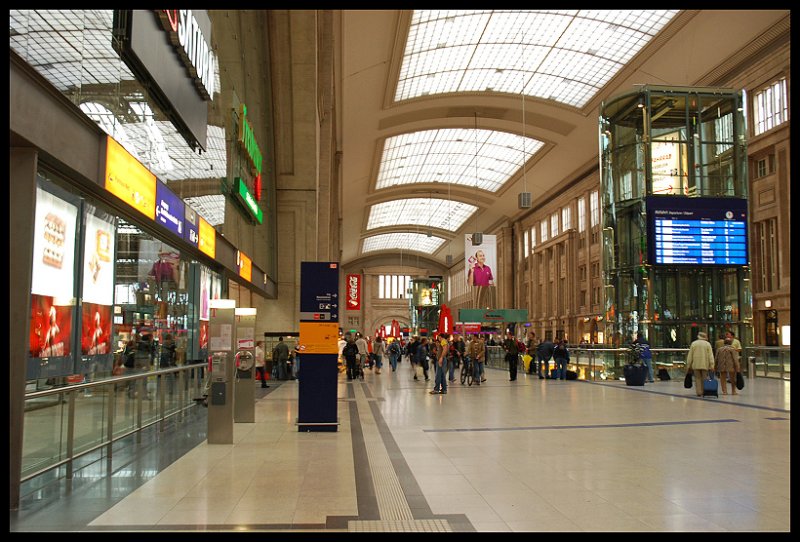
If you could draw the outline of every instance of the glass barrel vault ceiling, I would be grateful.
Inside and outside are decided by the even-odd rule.
[[[445,239],[434,236],[429,237],[425,234],[405,232],[407,233],[395,233],[381,234],[365,238],[362,245],[362,253],[385,250],[395,250],[414,251],[428,254],[432,254],[441,247]]]
[[[403,134],[388,138],[385,142],[375,189],[417,183],[449,182],[453,184],[479,188],[494,193],[534,154],[543,147],[544,143],[535,139],[504,132],[480,129],[433,129]]]
[[[564,10],[508,11],[416,10],[413,14],[395,96],[396,101],[443,93],[492,91],[520,94],[532,96],[580,108],[590,101],[607,82],[677,14],[679,10]]]
[[[477,210],[476,206],[457,201],[434,198],[410,198],[384,202],[372,205],[370,209],[367,230],[389,226],[406,225],[415,225],[442,229],[452,232],[457,231],[472,214]]]

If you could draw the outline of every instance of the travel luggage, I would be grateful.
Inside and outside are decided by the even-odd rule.
[[[719,383],[715,377],[713,372],[709,372],[709,377],[703,381],[703,397],[711,396],[718,397],[718,387]]]
[[[623,371],[626,385],[631,386],[644,386],[647,375],[647,367],[643,364],[629,364],[624,366]]]
[[[671,380],[671,378],[669,372],[664,368],[660,368],[658,371],[658,375],[659,379],[663,381],[667,381]]]
[[[578,375],[576,371],[571,370],[567,370],[566,373],[566,380],[576,380],[578,379]]]

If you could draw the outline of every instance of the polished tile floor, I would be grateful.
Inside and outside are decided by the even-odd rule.
[[[476,531],[659,532],[790,531],[790,382],[768,379],[749,380],[740,395],[701,400],[675,380],[633,388],[621,382],[548,381],[525,375],[510,383],[506,372],[489,369],[483,386],[450,385],[447,395],[429,395],[432,382],[413,381],[407,362],[394,373],[386,366],[379,376],[368,370],[364,382],[339,381],[339,432],[297,432],[298,382],[273,382],[270,389],[256,391],[256,423],[235,423],[233,445],[208,445],[206,410],[199,406],[187,419],[163,432],[147,432],[140,443],[120,442],[112,460],[85,460],[71,483],[43,477],[24,484],[21,509],[10,514],[10,531],[292,531],[315,532],[360,531]]]

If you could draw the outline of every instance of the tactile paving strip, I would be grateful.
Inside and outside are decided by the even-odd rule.
[[[352,520],[348,521],[348,532],[453,532],[447,520],[443,519],[422,519],[418,520]]]

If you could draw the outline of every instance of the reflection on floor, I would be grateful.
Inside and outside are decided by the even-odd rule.
[[[183,423],[170,425],[165,432],[147,431],[138,444],[131,438],[115,446],[113,460],[83,459],[71,483],[45,475],[24,484],[21,510],[10,514],[10,531],[406,531],[790,531],[790,382],[768,379],[749,381],[740,395],[701,400],[675,380],[634,388],[619,382],[549,381],[522,375],[513,383],[503,371],[487,370],[488,381],[479,387],[450,383],[447,395],[429,395],[432,382],[414,381],[406,363],[393,373],[387,366],[380,375],[368,370],[364,381],[348,382],[339,375],[338,433],[297,432],[298,381],[276,383],[269,389],[256,388],[256,422],[235,424],[233,445],[208,445],[206,410],[199,405]]]

